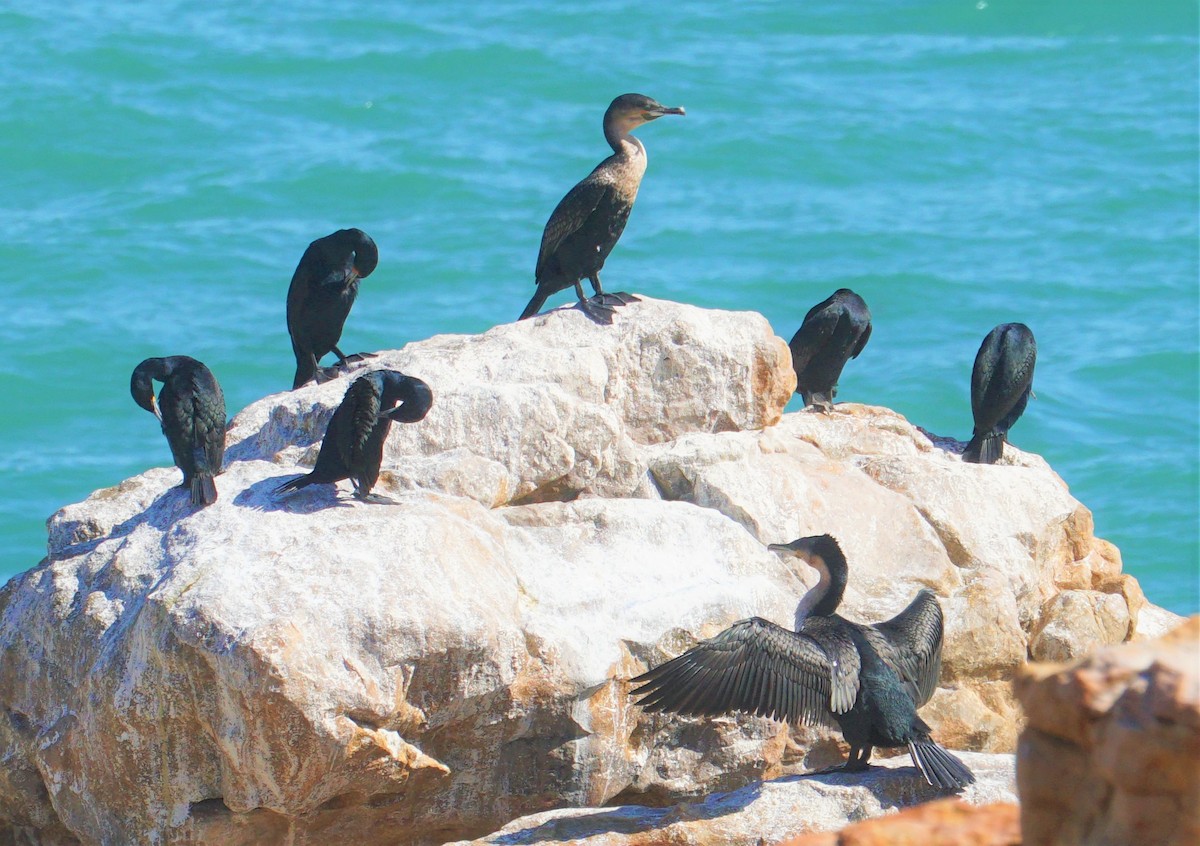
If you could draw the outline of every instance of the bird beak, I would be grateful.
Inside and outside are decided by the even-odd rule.
[[[151,409],[154,414],[160,423],[161,424],[163,419],[160,408],[155,395],[151,393],[150,401]]]
[[[790,545],[784,544],[769,544],[768,547],[769,551],[784,553],[793,553],[794,551]]]
[[[657,116],[660,116],[669,114],[682,116],[686,114],[684,107],[662,107]]]

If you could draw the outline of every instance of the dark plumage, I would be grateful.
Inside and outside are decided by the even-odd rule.
[[[223,393],[215,377],[203,363],[185,355],[145,359],[132,372],[130,390],[136,404],[157,416],[170,447],[174,462],[183,472],[182,487],[189,489],[192,505],[208,505],[218,500],[214,477],[222,472],[226,429],[226,413]],[[153,379],[164,383],[160,394],[156,397],[153,390]]]
[[[985,338],[976,356],[972,373],[971,390],[974,433],[963,454],[963,461],[990,464],[995,463],[1002,455],[1008,431],[1024,411],[1031,393],[1037,351],[1036,342],[1030,329],[1022,323],[1006,323],[995,327]]]
[[[392,370],[377,370],[360,377],[353,382],[330,420],[313,471],[276,487],[276,494],[295,490],[314,484],[334,483],[349,478],[354,486],[355,498],[371,502],[370,492],[379,477],[383,448],[392,422],[410,423],[423,419],[432,405],[433,397],[429,386],[419,379]]]
[[[959,788],[975,781],[966,765],[930,739],[930,728],[915,713],[934,693],[940,671],[944,618],[933,592],[923,589],[905,610],[888,622],[872,625],[856,624],[836,615],[847,581],[846,560],[834,538],[824,534],[769,548],[807,560],[821,575],[821,581],[799,602],[795,633],[759,617],[740,621],[721,633],[632,680],[645,710],[711,716],[739,710],[801,725],[835,720],[852,750],[844,770],[866,770],[873,746],[907,746],[916,766],[930,784],[940,788]]]
[[[374,241],[363,231],[353,228],[338,231],[312,242],[305,251],[292,277],[287,297],[287,323],[297,364],[293,390],[314,378],[322,382],[333,376],[332,369],[320,368],[317,362],[331,350],[338,358],[340,365],[345,366],[349,359],[337,347],[345,321],[358,294],[359,280],[370,275],[378,264],[378,252]]]
[[[606,111],[603,124],[605,138],[614,151],[560,201],[545,226],[535,272],[536,292],[519,319],[525,319],[537,313],[550,295],[574,286],[581,310],[597,322],[611,324],[615,306],[634,302],[638,298],[622,293],[604,294],[598,274],[625,227],[647,165],[645,146],[629,133],[639,126],[667,114],[685,115],[683,107],[666,107],[642,94],[624,94],[613,100]],[[579,281],[589,278],[595,291],[594,298],[586,299]]]
[[[844,366],[850,358],[856,358],[867,344],[872,331],[871,314],[864,300],[850,289],[842,288],[808,311],[801,326],[789,343],[797,379],[796,392],[801,394],[806,406],[814,406],[826,412],[831,408],[837,393],[837,384]]]

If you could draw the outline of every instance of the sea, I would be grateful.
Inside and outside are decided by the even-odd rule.
[[[529,298],[542,227],[560,197],[607,154],[600,119],[613,96],[637,91],[688,111],[639,129],[651,162],[630,222],[603,273],[607,286],[717,309],[759,310],[787,340],[811,306],[842,286],[862,294],[875,317],[872,341],[842,376],[839,399],[889,406],[928,431],[965,440],[971,433],[969,374],[981,339],[999,322],[1025,322],[1038,338],[1035,399],[1010,434],[1013,444],[1044,456],[1094,514],[1097,534],[1114,542],[1151,600],[1185,615],[1200,610],[1200,230],[1197,2],[1190,0],[882,0],[779,2],[441,2],[48,0],[0,7],[0,581],[45,557],[45,521],[55,510],[170,459],[157,423],[130,400],[129,372],[144,357],[187,353],[206,362],[222,383],[231,415],[259,397],[289,388],[294,367],[283,312],[290,275],[308,242],[342,227],[360,226],[380,245],[380,267],[364,284],[342,340],[345,351],[393,348],[440,333],[476,333],[516,318]]]

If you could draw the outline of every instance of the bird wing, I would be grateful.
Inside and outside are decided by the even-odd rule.
[[[826,308],[811,310],[789,343],[793,359],[793,367],[798,372],[802,371],[808,364],[814,354],[821,349],[833,334],[840,318],[840,310]]]
[[[865,629],[872,629],[882,637],[873,640],[877,650],[898,672],[910,690],[917,708],[928,702],[937,686],[940,673],[944,625],[942,608],[932,590],[922,589],[905,610],[890,620]]]
[[[379,420],[382,404],[382,389],[371,378],[359,378],[349,389],[343,403],[349,401],[353,403],[350,419],[351,433],[347,443],[346,468],[355,468],[361,466],[363,453]]]
[[[196,467],[218,475],[223,467],[227,419],[224,398],[220,386],[209,371],[197,372],[193,377],[192,390],[194,414],[194,447],[202,453],[203,461],[197,456]]]
[[[581,229],[609,192],[613,190],[611,185],[589,178],[578,183],[563,197],[550,217],[544,229],[535,272],[535,280],[541,278],[545,264],[567,237]]]
[[[758,617],[740,621],[714,637],[633,679],[640,706],[650,711],[713,716],[737,710],[783,720],[795,725],[830,721],[832,661],[820,644],[807,635],[791,631]]]
[[[851,358],[857,358],[865,347],[871,335],[872,329],[872,324],[868,322],[866,329],[860,336],[851,354]]]

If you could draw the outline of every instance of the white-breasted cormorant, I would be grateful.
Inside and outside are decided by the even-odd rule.
[[[916,709],[927,702],[935,690],[940,672],[943,625],[942,611],[932,591],[922,589],[910,605],[892,620],[874,625],[856,624],[836,615],[847,581],[847,563],[836,541],[827,534],[768,547],[805,560],[820,573],[820,582],[798,603],[795,632],[758,617],[740,621],[719,634],[632,680],[645,710],[711,716],[740,711],[786,721],[794,725],[837,722],[851,750],[844,771],[866,770],[873,747],[907,746],[915,765],[932,786],[957,789],[976,780],[963,763],[931,739],[929,726],[917,716]]]
[[[323,356],[332,351],[343,367],[350,360],[337,347],[345,321],[358,294],[359,280],[370,275],[378,264],[378,252],[374,241],[363,231],[352,228],[338,231],[312,242],[305,251],[292,277],[287,298],[287,324],[297,364],[293,387],[297,388],[314,378],[319,382],[334,377],[334,368],[321,368],[318,363]]]
[[[635,302],[637,298],[625,293],[604,293],[598,273],[623,232],[647,166],[645,146],[629,132],[666,114],[685,115],[683,107],[667,107],[644,95],[630,93],[616,97],[604,113],[603,134],[614,152],[569,191],[556,207],[545,226],[535,271],[536,292],[519,319],[534,316],[550,295],[574,286],[581,310],[597,322],[611,324],[615,306]],[[585,298],[580,282],[584,277],[590,280],[595,292],[592,299]]]
[[[384,444],[392,422],[410,423],[424,419],[433,402],[432,392],[425,382],[397,371],[377,370],[360,377],[353,382],[330,419],[313,471],[276,487],[277,494],[296,490],[314,484],[335,483],[346,478],[352,481],[356,498],[366,502],[383,500],[369,494],[379,475]]]
[[[847,361],[858,356],[866,345],[872,332],[871,314],[864,300],[850,289],[842,288],[808,311],[801,326],[789,343],[797,379],[796,392],[801,394],[806,407],[815,407],[823,411],[830,411],[837,392],[837,383]]]
[[[189,488],[192,505],[208,505],[218,500],[214,477],[222,472],[226,430],[226,410],[222,391],[215,377],[204,364],[187,355],[144,359],[132,372],[130,388],[132,396],[138,405],[156,416],[168,441],[175,464],[184,472],[181,487]],[[163,388],[156,398],[152,380],[163,382]]]
[[[1024,411],[1031,393],[1037,349],[1033,333],[1026,325],[1019,323],[1006,323],[997,326],[987,334],[976,356],[972,373],[971,392],[974,432],[962,456],[965,462],[991,464],[1001,459],[1008,431]]]

